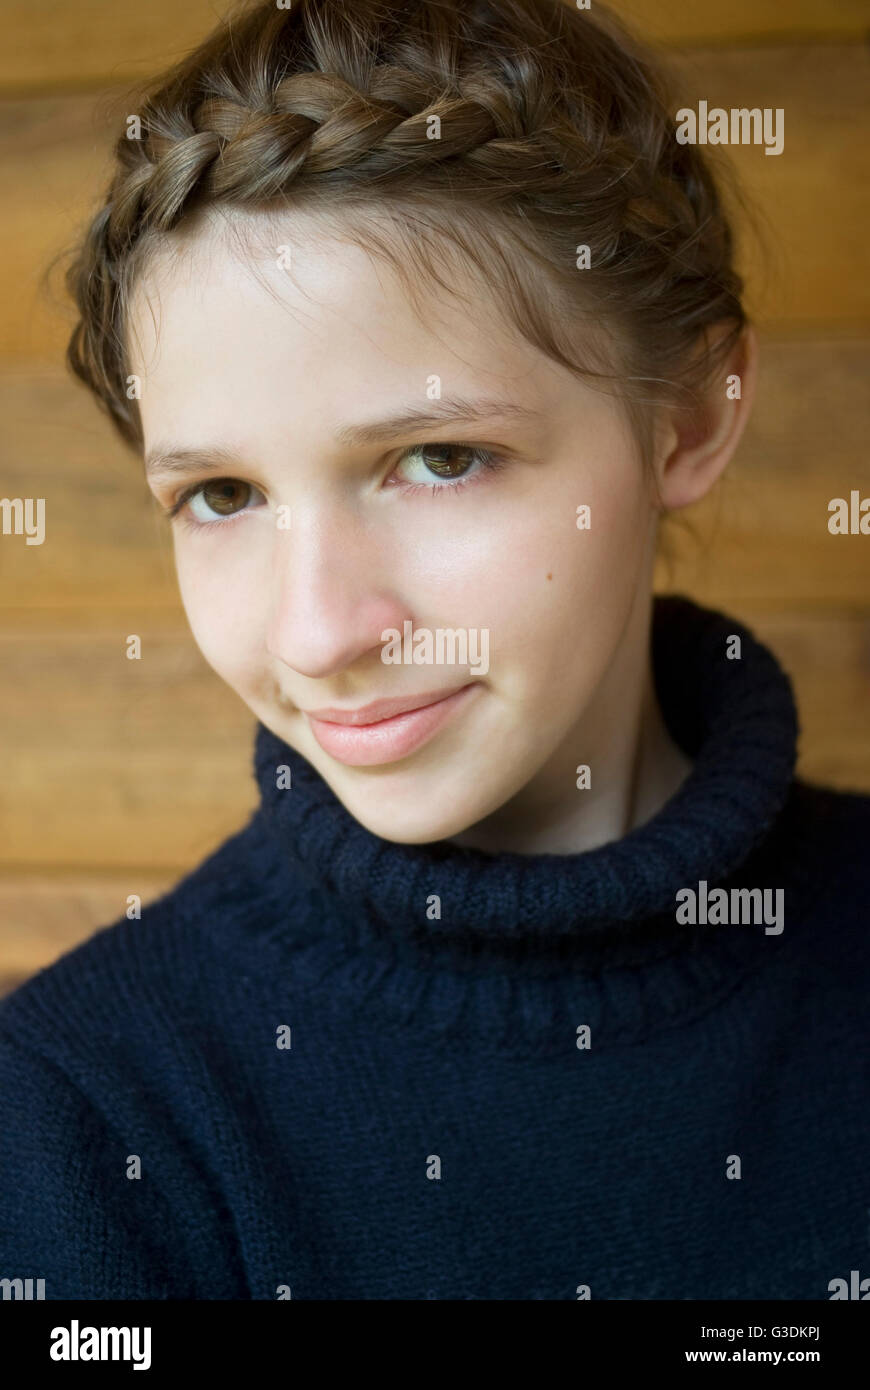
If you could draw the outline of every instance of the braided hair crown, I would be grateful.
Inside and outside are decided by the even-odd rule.
[[[419,218],[437,229],[432,270],[448,240],[476,263],[529,339],[573,371],[671,392],[693,391],[727,355],[746,323],[729,227],[712,172],[696,146],[678,144],[663,75],[639,44],[597,3],[594,14],[558,0],[292,0],[289,8],[258,0],[233,11],[207,39],[138,98],[138,139],[119,133],[110,185],[65,274],[79,317],[67,347],[67,363],[106,409],[124,442],[142,449],[138,408],[126,391],[126,332],[132,288],[149,252],[188,229],[198,211],[221,207],[250,213],[313,209],[334,217],[374,209],[381,229],[392,215],[397,239],[408,250]],[[579,366],[569,330],[605,319],[622,349],[614,372]],[[705,329],[724,322],[731,331],[700,356],[694,350]],[[632,421],[647,438],[649,388],[644,401],[628,395]],[[353,223],[358,240],[385,245],[360,215]],[[589,247],[587,263],[578,270],[579,247]]]

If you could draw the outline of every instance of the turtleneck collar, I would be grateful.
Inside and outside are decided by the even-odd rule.
[[[669,962],[672,968],[695,971],[688,993],[725,984],[733,965],[753,962],[774,940],[752,925],[689,927],[675,923],[677,889],[725,883],[743,868],[738,883],[751,887],[784,882],[785,862],[795,852],[791,836],[783,833],[780,816],[792,788],[798,727],[791,683],[769,650],[733,619],[679,596],[656,597],[651,629],[653,670],[660,706],[671,735],[694,763],[677,793],[650,820],[620,839],[575,855],[492,853],[441,841],[409,846],[382,839],[359,824],[307,760],[258,723],[254,766],[261,793],[260,819],[275,852],[278,878],[303,883],[319,905],[303,935],[360,964],[360,955],[424,974],[429,984],[439,972],[457,977],[472,971],[482,987],[569,976],[582,992],[584,976]],[[741,657],[726,659],[728,638],[741,638]],[[291,768],[291,788],[278,788],[277,767]],[[551,1014],[552,999],[540,999],[526,1011]],[[434,894],[440,899],[440,918],[426,915]],[[277,935],[293,926],[283,920]]]

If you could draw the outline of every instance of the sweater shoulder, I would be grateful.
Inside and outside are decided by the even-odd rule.
[[[854,789],[843,789],[797,776],[794,781],[795,790],[802,794],[820,810],[824,807],[824,814],[844,816],[848,819],[859,818],[870,819],[870,792]]]
[[[870,857],[866,852],[870,830],[870,794],[857,791],[844,790],[796,778],[793,784],[789,810],[798,829],[803,847],[815,847],[815,857],[852,866],[860,879],[866,880],[870,874]]]
[[[855,984],[870,977],[870,795],[844,790],[796,779],[779,827],[788,848],[789,875],[784,885],[786,895],[810,929],[807,936],[816,965],[821,969],[825,961],[834,974],[852,975]]]
[[[64,1047],[71,1037],[89,1029],[109,1042],[168,1006],[182,1012],[193,1005],[205,982],[232,970],[228,956],[250,923],[261,925],[269,915],[267,858],[270,851],[254,814],[244,828],[232,835],[162,895],[141,907],[139,918],[120,915],[25,981],[0,1001],[0,1033],[31,1046],[37,1038],[58,1038],[51,1051]],[[130,895],[136,894],[136,883],[131,878]]]

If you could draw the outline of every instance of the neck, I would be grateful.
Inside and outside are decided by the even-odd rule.
[[[610,940],[611,928],[621,942],[641,923],[657,922],[669,941],[686,937],[684,927],[674,927],[674,888],[703,880],[722,882],[744,863],[750,884],[762,883],[760,863],[748,864],[749,856],[764,842],[770,883],[794,853],[788,826],[774,836],[772,829],[791,794],[797,746],[797,716],[790,682],[770,652],[736,619],[671,595],[655,600],[652,630],[653,676],[666,728],[692,761],[690,773],[662,808],[648,820],[649,758],[639,743],[637,794],[624,793],[624,814],[637,822],[633,830],[586,853],[492,854],[447,842],[418,846],[390,843],[358,824],[312,766],[262,724],[257,731],[256,766],[262,801],[255,824],[268,830],[278,858],[269,871],[283,900],[307,880],[323,911],[327,897],[354,940],[389,941],[417,956],[490,946],[496,951],[575,951],[586,957]],[[739,636],[741,659],[727,660],[727,645]],[[289,931],[294,915],[285,902],[281,917]],[[292,786],[275,775],[292,770]],[[661,950],[660,932],[649,947]],[[654,735],[654,722],[641,724]]]
[[[492,853],[447,843],[404,845],[385,840],[361,827],[307,760],[260,724],[255,761],[262,806],[241,837],[251,852],[250,873],[231,889],[208,862],[199,873],[225,906],[230,890],[241,921],[252,922],[250,902],[272,905],[262,918],[270,941],[294,943],[294,969],[317,983],[329,972],[330,990],[345,1003],[376,998],[397,1020],[417,1026],[424,1018],[442,1034],[466,1027],[480,1047],[563,1050],[578,1020],[592,1018],[598,1039],[626,1041],[647,1033],[652,1017],[669,1026],[698,1015],[770,956],[772,936],[727,925],[684,925],[675,919],[676,890],[705,884],[744,887],[787,884],[797,921],[807,885],[804,866],[812,864],[812,840],[800,830],[800,788],[794,781],[798,722],[790,682],[772,655],[734,618],[674,596],[655,600],[651,641],[655,689],[666,728],[692,761],[690,773],[659,812],[641,824],[665,784],[649,776],[650,748],[663,746],[655,736],[655,708],[639,721],[648,738],[635,741],[636,795],[623,783],[623,814],[636,828],[586,853]],[[740,660],[726,659],[727,644],[737,635],[742,647]],[[627,987],[613,990],[614,971]]]
[[[687,778],[693,765],[668,732],[656,693],[650,649],[652,594],[647,594],[633,610],[614,656],[592,702],[533,781],[491,815],[450,839],[453,844],[490,852],[573,854],[589,850],[619,839],[657,814]],[[590,787],[578,790],[574,770],[581,763],[590,768]]]

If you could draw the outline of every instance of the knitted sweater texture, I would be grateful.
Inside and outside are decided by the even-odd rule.
[[[655,817],[619,840],[577,855],[486,853],[443,842],[411,846],[385,841],[359,825],[307,760],[258,723],[253,757],[261,803],[243,828],[134,921],[121,917],[0,1001],[0,1278],[44,1279],[46,1299],[829,1299],[831,1280],[870,1277],[870,1043],[870,797],[811,786],[794,776],[798,727],[790,682],[771,653],[735,620],[678,597],[655,599],[651,648],[658,694],[669,730],[693,761],[692,774]],[[742,639],[740,659],[725,658],[732,634]]]

